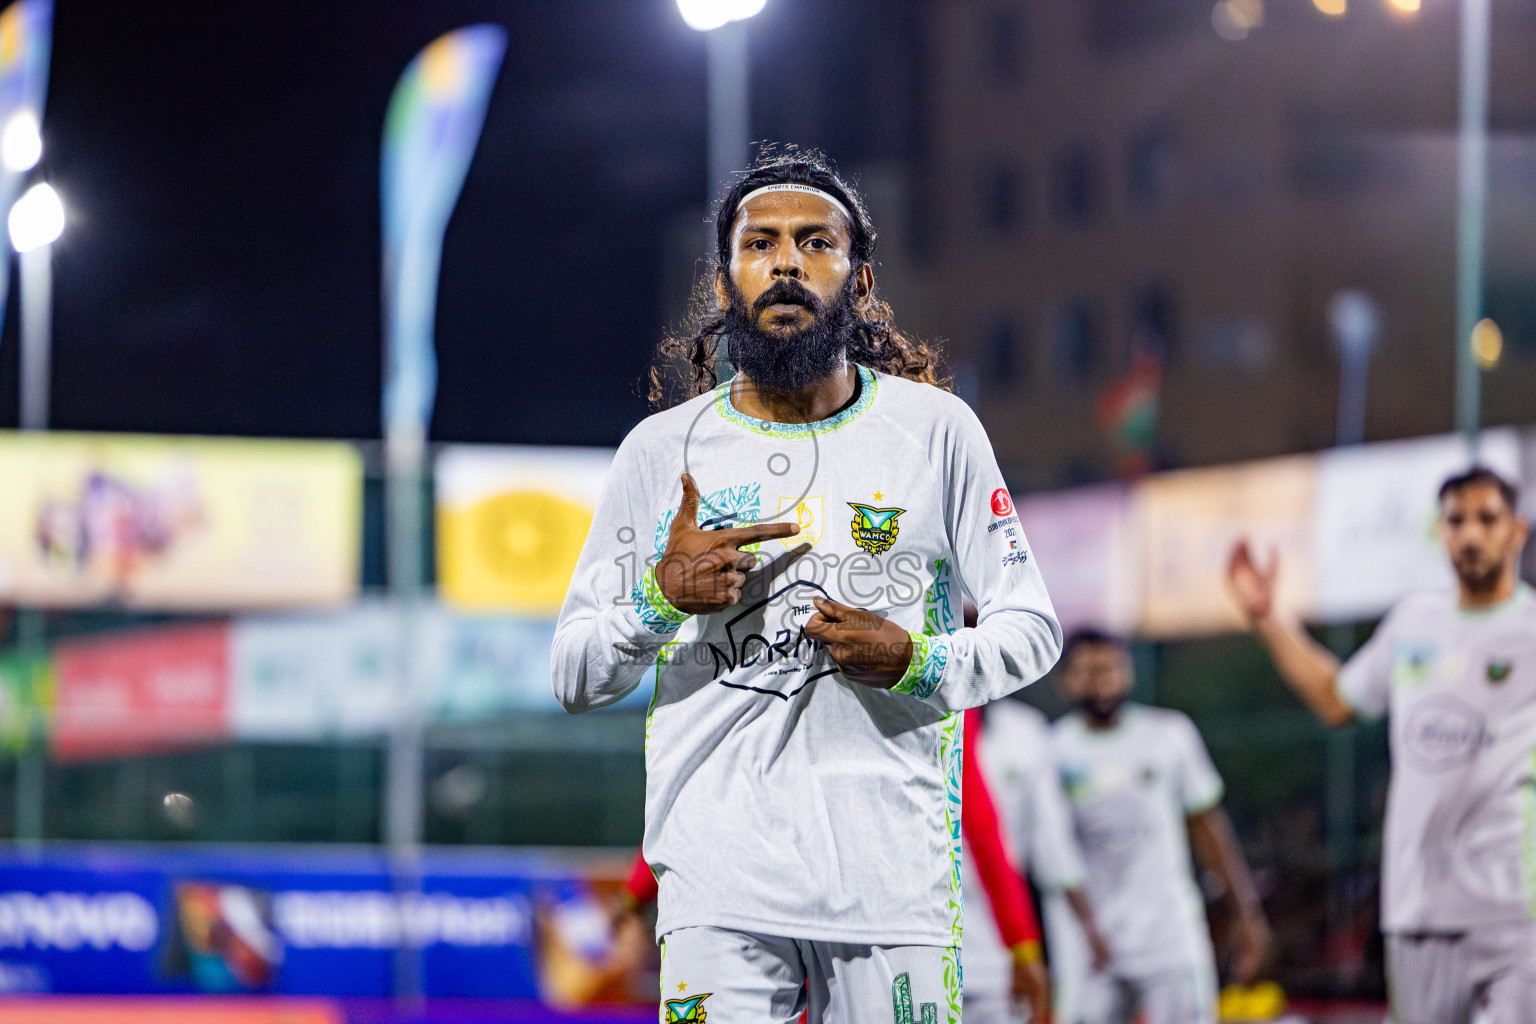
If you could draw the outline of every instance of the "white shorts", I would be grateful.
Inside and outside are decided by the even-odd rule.
[[[804,1010],[812,1024],[960,1024],[961,981],[958,948],[923,946],[877,946],[800,940],[706,927],[673,930],[661,939],[661,1024],[696,1024],[712,1018],[717,1024],[794,1024]]]
[[[1085,1024],[1128,1024],[1140,1020],[1148,1024],[1215,1024],[1217,1004],[1216,978],[1213,970],[1203,964],[1175,970],[1162,971],[1132,978],[1114,975],[1113,969],[1090,976],[1082,992],[1081,1019]]]
[[[1463,1024],[1474,1019],[1482,1024],[1536,1024],[1536,926],[1521,924],[1491,927],[1458,934],[1389,933],[1386,937],[1387,968],[1393,1019],[1399,1024]]]

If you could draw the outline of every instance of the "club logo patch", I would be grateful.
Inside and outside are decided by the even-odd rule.
[[[804,543],[817,544],[821,538],[823,531],[823,496],[815,495],[797,499],[783,496],[779,497],[779,513],[775,521],[797,524],[801,532],[791,537],[780,538],[780,543],[791,549]]]
[[[664,1024],[704,1024],[708,1017],[702,1004],[713,993],[705,993],[683,999],[670,1000],[664,1001]]]
[[[858,547],[873,555],[878,555],[890,549],[899,533],[898,517],[907,510],[899,508],[877,508],[859,503],[847,502],[853,510],[851,534]]]
[[[1490,683],[1502,683],[1508,679],[1513,667],[1511,659],[1491,659],[1486,666],[1486,677]]]
[[[1400,643],[1394,654],[1392,674],[1392,682],[1397,686],[1422,686],[1430,682],[1434,671],[1437,654],[1436,648],[1432,644],[1414,643]]]

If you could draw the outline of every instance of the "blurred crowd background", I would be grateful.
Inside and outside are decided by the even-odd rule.
[[[46,431],[0,432],[0,837],[0,990],[86,991],[62,952],[155,953],[115,990],[313,992],[302,958],[361,920],[383,928],[343,949],[392,950],[390,912],[294,895],[400,890],[397,854],[429,844],[414,879],[453,876],[457,903],[425,925],[426,969],[375,957],[363,996],[401,990],[580,1002],[606,991],[603,895],[641,836],[646,692],[613,711],[568,719],[548,695],[548,637],[614,446],[647,411],[640,377],[705,272],[712,186],[709,39],[685,25],[673,0],[253,5],[56,0],[39,162],[8,172],[12,193],[46,180],[64,200],[63,235],[14,261],[0,349],[0,427],[27,426],[24,343],[39,260],[51,270],[51,381],[44,386]],[[944,344],[954,388],[983,418],[1063,618],[1133,635],[1139,698],[1189,712],[1209,743],[1279,940],[1272,975],[1301,997],[1383,997],[1376,879],[1387,768],[1384,726],[1328,734],[1288,696],[1220,591],[1221,556],[1243,532],[1280,548],[1291,606],[1346,655],[1405,588],[1448,579],[1433,543],[1434,486],[1465,457],[1457,429],[1457,353],[1476,359],[1483,458],[1517,479],[1536,467],[1536,250],[1536,0],[1491,0],[1484,258],[1471,336],[1457,326],[1461,2],[1422,0],[772,0],[736,32],[747,88],[742,138],[822,148],[865,190],[879,234],[877,282],[904,328]],[[441,243],[440,286],[422,292],[438,368],[419,465],[401,475],[379,414],[404,259],[380,265],[394,216],[379,168],[408,148],[408,114],[463,94],[475,66],[485,73],[484,123]],[[85,939],[48,939],[43,894],[94,872],[134,879],[161,923]],[[526,985],[480,991],[431,944],[493,951],[500,943],[529,951]],[[259,935],[239,957],[200,935],[198,914],[239,918],[241,901],[217,886],[248,889]],[[444,33],[480,22],[505,29],[499,64],[462,42],[416,57]],[[0,15],[0,108],[6,77],[33,22]],[[1054,715],[1064,708],[1049,679],[1021,695]],[[515,876],[518,899],[464,881]],[[254,844],[328,844],[311,856]]]

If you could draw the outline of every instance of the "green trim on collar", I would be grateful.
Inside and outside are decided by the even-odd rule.
[[[1494,605],[1477,607],[1467,607],[1462,605],[1458,599],[1455,605],[1455,612],[1459,617],[1476,620],[1481,619],[1485,620],[1493,618],[1503,613],[1523,606],[1532,596],[1533,588],[1523,580],[1518,582],[1510,597]]]
[[[878,386],[876,373],[861,365],[855,364],[860,380],[860,392],[853,403],[833,416],[811,423],[786,423],[764,420],[748,416],[736,409],[730,398],[735,376],[717,388],[716,408],[722,418],[728,422],[757,434],[770,437],[801,437],[827,433],[851,423],[865,412],[872,405]]]

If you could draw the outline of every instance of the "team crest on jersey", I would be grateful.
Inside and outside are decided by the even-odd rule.
[[[898,517],[907,510],[899,508],[877,508],[859,503],[847,502],[853,510],[851,526],[852,536],[857,546],[874,556],[889,550],[899,533]]]
[[[1508,679],[1513,667],[1511,659],[1491,659],[1486,666],[1486,677],[1490,683],[1502,683]]]
[[[1395,652],[1392,673],[1392,682],[1398,686],[1423,686],[1429,682],[1433,674],[1437,653],[1435,646],[1427,643],[1400,643]]]
[[[823,531],[823,495],[803,496],[798,499],[783,496],[779,497],[779,514],[776,522],[795,523],[799,528],[799,533],[791,537],[780,538],[780,542],[787,548],[794,548],[804,543],[815,544],[821,539]]]
[[[708,1017],[702,1003],[713,993],[706,993],[682,999],[668,1000],[664,1002],[664,1024],[704,1024]]]

